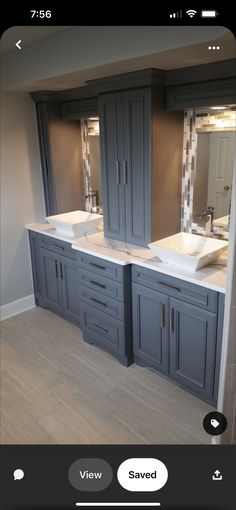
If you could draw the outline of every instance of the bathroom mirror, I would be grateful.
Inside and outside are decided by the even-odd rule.
[[[235,156],[236,124],[236,105],[220,106],[208,108],[192,109],[185,110],[184,115],[183,160],[182,187],[181,228],[183,232],[202,233],[206,222],[206,217],[202,218],[205,208],[214,207],[213,222],[214,231],[220,235],[228,234],[230,218],[230,205],[231,201],[233,168]]]
[[[201,216],[206,206],[214,206],[214,225],[224,227],[224,230],[228,230],[231,198],[235,145],[235,132],[226,129],[221,131],[197,131],[196,170],[193,191],[193,219]]]
[[[103,201],[102,200],[101,172],[100,151],[99,121],[97,116],[93,118],[81,119],[81,130],[82,144],[83,166],[84,186],[85,206],[86,210],[92,212],[102,212]]]

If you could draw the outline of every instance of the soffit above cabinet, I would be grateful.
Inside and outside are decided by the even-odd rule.
[[[34,91],[30,93],[32,99],[36,102],[50,102],[54,101],[58,102],[63,101],[73,101],[77,100],[88,99],[96,97],[96,94],[87,86],[82,87],[76,87],[76,88],[59,91]]]
[[[165,77],[165,71],[157,69],[145,69],[143,70],[137,71],[93,80],[88,80],[87,83],[89,87],[93,91],[98,94],[113,91],[125,90],[130,89],[149,86],[160,86],[164,85]]]
[[[35,102],[54,102],[71,101],[94,98],[97,94],[113,91],[125,90],[130,89],[148,86],[164,86],[168,88],[180,85],[194,84],[216,80],[228,80],[236,77],[236,59],[230,59],[224,61],[201,65],[165,71],[160,69],[147,69],[116,75],[110,76],[93,80],[88,80],[86,86],[58,91],[36,91],[29,93]]]
[[[225,61],[210,63],[194,66],[170,70],[165,73],[165,86],[172,86],[182,84],[194,83],[213,80],[221,79],[232,78],[236,76],[236,58],[225,60]]]

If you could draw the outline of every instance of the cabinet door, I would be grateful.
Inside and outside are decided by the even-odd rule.
[[[79,297],[79,290],[78,277],[77,262],[65,257],[60,256],[60,265],[59,270],[62,289],[62,310],[65,315],[74,322],[78,324],[80,320]]]
[[[151,240],[151,90],[147,88],[128,91],[123,94],[124,108],[124,150],[123,175],[125,191],[126,221],[126,240],[135,244],[144,245]]]
[[[175,380],[185,387],[191,390],[195,393],[209,400],[213,399],[216,348],[216,315],[212,313],[170,297],[170,377]]]
[[[124,186],[122,178],[123,152],[123,130],[122,97],[121,93],[103,94],[99,99],[99,108],[101,152],[101,166],[103,187],[104,215],[104,231],[106,235],[112,238],[120,240],[125,240],[125,217],[124,194]]]
[[[165,373],[168,373],[168,360],[169,356],[168,347],[168,326],[167,322],[168,312],[168,297],[163,294],[141,286],[135,283],[132,288],[133,323],[133,339],[134,359],[137,361],[142,361],[149,366],[151,366]]]
[[[59,311],[61,307],[60,285],[60,281],[59,270],[60,270],[59,263],[59,257],[51,251],[45,249],[40,246],[41,269],[42,281],[43,305],[44,306],[56,311]]]

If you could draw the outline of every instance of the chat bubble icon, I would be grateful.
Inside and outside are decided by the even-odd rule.
[[[19,480],[21,480],[24,476],[24,471],[21,469],[16,469],[13,474],[14,480],[14,481]]]

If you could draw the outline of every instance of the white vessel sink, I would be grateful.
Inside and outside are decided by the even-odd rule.
[[[78,210],[62,214],[46,217],[46,219],[57,231],[72,237],[80,236],[86,233],[96,232],[97,229],[101,224],[103,220],[103,216],[99,214],[90,213],[85,211]]]
[[[148,245],[155,254],[164,262],[194,271],[199,269],[207,265],[216,259],[228,246],[228,242],[212,238],[204,237],[193,234],[180,232],[180,233],[171,236],[152,243]]]
[[[229,215],[226,215],[226,216],[213,220],[213,225],[217,226],[218,227],[222,227],[226,229],[227,230],[229,226]]]

